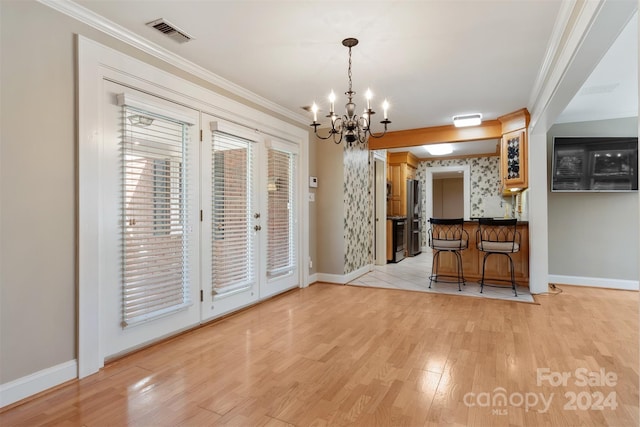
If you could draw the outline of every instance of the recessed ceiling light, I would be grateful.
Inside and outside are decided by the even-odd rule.
[[[482,118],[482,114],[478,113],[472,113],[474,114],[457,115],[452,118],[455,126],[458,127],[475,126],[481,124]]]
[[[438,144],[436,145],[428,145],[426,146],[426,150],[432,155],[443,155],[450,154],[454,151],[451,144]]]

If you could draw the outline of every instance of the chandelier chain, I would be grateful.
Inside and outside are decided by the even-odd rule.
[[[348,66],[348,70],[349,88],[349,92],[347,93],[351,94],[352,92],[352,60],[351,47],[349,47],[349,52],[348,59],[349,57]]]

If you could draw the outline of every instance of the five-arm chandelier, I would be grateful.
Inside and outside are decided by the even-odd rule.
[[[345,106],[346,112],[342,117],[338,117],[334,110],[335,95],[332,91],[329,96],[330,108],[330,112],[326,117],[331,118],[331,128],[326,136],[321,136],[318,132],[318,127],[320,124],[317,120],[318,106],[314,103],[311,109],[313,113],[313,122],[310,126],[314,126],[314,131],[318,138],[325,140],[331,138],[338,145],[344,138],[350,146],[357,141],[364,144],[368,136],[376,138],[382,137],[387,131],[387,125],[392,122],[387,118],[389,103],[385,100],[382,106],[384,113],[384,119],[380,123],[384,125],[384,131],[380,133],[376,134],[372,132],[370,126],[372,117],[375,113],[371,108],[371,101],[372,95],[369,89],[366,94],[367,106],[360,118],[355,112],[356,106],[352,99],[355,93],[352,89],[352,75],[351,68],[352,62],[351,49],[358,44],[358,40],[354,38],[347,38],[342,41],[343,45],[349,49],[349,56],[348,71],[349,87],[346,93],[348,100]]]

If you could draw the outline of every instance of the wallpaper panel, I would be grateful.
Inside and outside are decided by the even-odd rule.
[[[373,202],[370,190],[372,186],[372,167],[369,163],[369,157],[368,144],[354,144],[353,148],[345,144],[344,153],[344,240],[346,245],[344,259],[344,274],[347,274],[372,263],[373,234],[371,221],[373,209]]]

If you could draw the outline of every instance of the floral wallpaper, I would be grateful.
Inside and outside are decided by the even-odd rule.
[[[462,159],[449,159],[426,161],[421,161],[418,166],[416,173],[416,177],[425,189],[426,172],[427,168],[434,167],[470,165],[470,182],[471,186],[470,193],[470,217],[479,217],[486,216],[495,217],[503,215],[503,201],[500,189],[499,164],[500,158],[496,156],[484,157]],[[423,216],[422,227],[422,236],[423,242],[427,242],[428,219]],[[426,212],[426,201],[423,196],[422,205],[422,211]]]
[[[372,167],[369,163],[369,157],[368,144],[356,144],[352,147],[345,143],[344,154],[344,239],[346,245],[344,259],[344,274],[348,274],[373,262],[372,257],[373,237],[371,221],[373,206],[373,201],[371,192],[373,175],[371,171]]]

